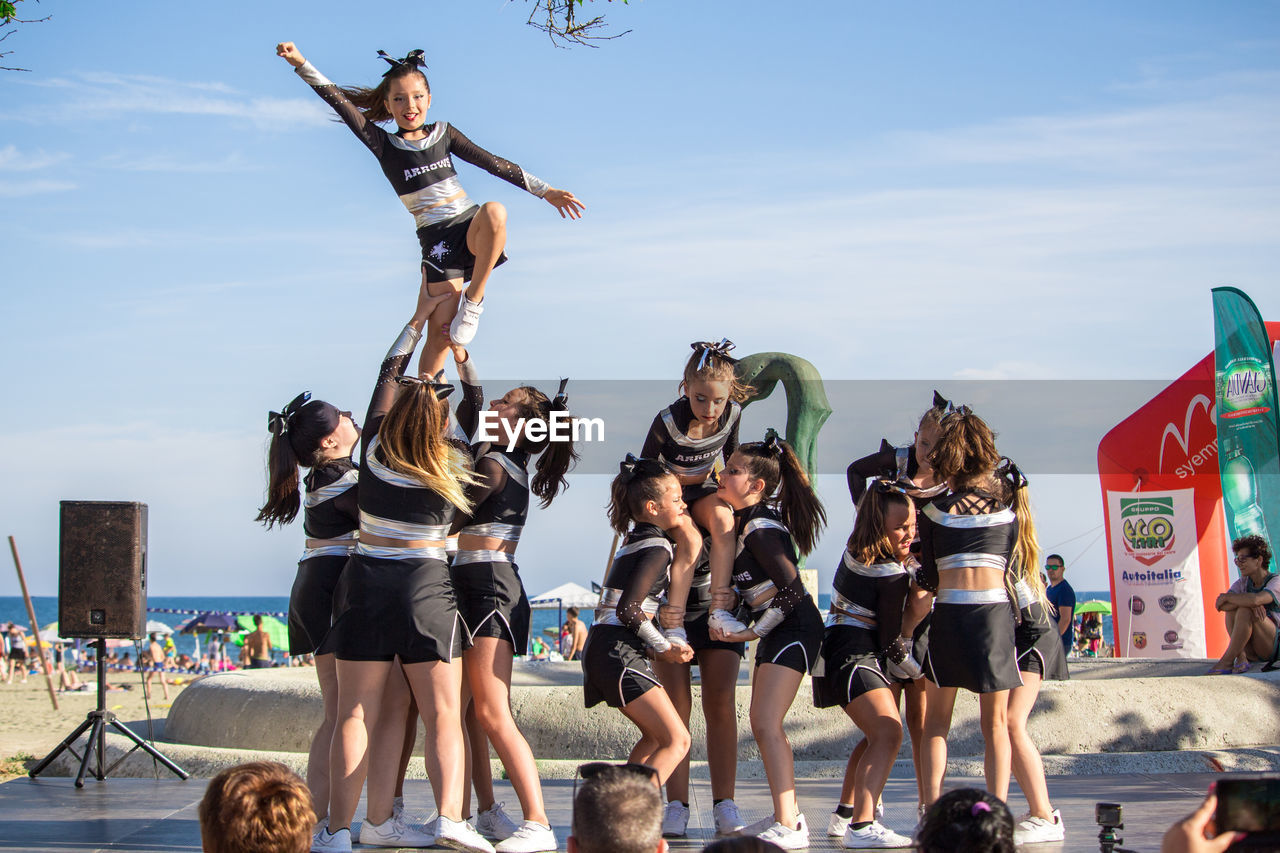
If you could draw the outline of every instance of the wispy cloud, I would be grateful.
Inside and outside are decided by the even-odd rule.
[[[51,153],[41,150],[34,153],[19,151],[16,145],[11,144],[0,148],[0,170],[7,171],[37,171],[67,160],[71,155],[62,152]]]
[[[315,98],[271,98],[251,96],[216,81],[196,81],[145,75],[131,75],[97,72],[30,82],[31,85],[67,90],[60,105],[79,122],[86,118],[120,120],[143,114],[166,115],[210,116],[246,120],[265,127],[326,124],[332,114]],[[46,122],[57,121],[57,117],[42,109],[38,115],[33,112],[15,117]]]
[[[100,161],[101,166],[110,169],[134,172],[189,173],[187,174],[245,172],[262,170],[263,166],[249,161],[239,152],[232,152],[218,159],[201,159],[161,152],[132,152],[105,156]]]
[[[71,191],[77,189],[77,185],[73,182],[54,180],[29,180],[31,181],[8,182],[0,181],[0,197],[11,198],[24,197]]]

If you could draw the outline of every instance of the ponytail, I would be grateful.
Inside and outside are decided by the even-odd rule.
[[[1045,586],[1039,570],[1040,549],[1030,499],[1027,479],[1012,460],[1003,456],[997,474],[1003,498],[1013,511],[1017,519],[1018,530],[1011,557],[1011,564],[1019,580],[1026,584],[1035,598],[1047,605]]]
[[[636,457],[629,453],[619,466],[619,472],[611,483],[608,512],[611,528],[620,535],[626,534],[632,522],[641,516],[648,501],[661,499],[663,491],[663,482],[669,478],[675,480],[672,470],[660,460]]]
[[[776,505],[785,525],[789,529],[801,555],[808,555],[816,545],[818,533],[826,522],[825,509],[813,489],[807,473],[789,444],[780,438],[775,430],[768,429],[764,441],[740,445],[735,451],[747,458],[750,477],[764,480],[764,500],[776,494],[771,502]]]
[[[267,498],[254,521],[264,523],[269,530],[277,523],[282,525],[291,523],[296,517],[301,505],[298,470],[299,462],[287,437],[281,433],[272,437],[268,450],[267,467]]]
[[[556,396],[549,400],[544,393],[531,386],[522,386],[518,389],[525,394],[525,402],[521,414],[524,418],[540,420],[547,424],[547,437],[537,442],[530,442],[522,439],[522,445],[532,456],[540,454],[530,486],[531,492],[540,499],[542,508],[547,508],[558,494],[569,486],[566,474],[581,456],[572,440],[551,440],[553,412],[568,412],[568,399],[565,389],[569,380],[562,379]]]

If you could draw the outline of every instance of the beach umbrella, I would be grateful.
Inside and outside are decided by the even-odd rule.
[[[172,634],[173,630],[170,626],[157,620],[148,620],[146,627],[146,634],[158,633],[161,634]]]
[[[66,643],[71,641],[58,636],[58,622],[55,621],[47,624],[45,628],[41,630],[39,636],[42,642],[46,644]]]
[[[228,614],[217,612],[203,612],[183,623],[180,627],[181,633],[190,633],[234,630],[238,628],[236,618]]]
[[[288,653],[289,649],[288,629],[286,624],[277,618],[269,615],[262,615],[262,627],[267,633],[273,648]],[[243,615],[238,617],[239,627],[243,630],[235,638],[236,645],[243,645],[244,635],[255,630],[254,622],[252,616]]]
[[[1074,613],[1078,615],[1090,613],[1096,613],[1108,615],[1112,615],[1112,608],[1109,602],[1094,600],[1077,603]]]

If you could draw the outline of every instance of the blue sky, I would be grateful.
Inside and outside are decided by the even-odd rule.
[[[1266,317],[1280,320],[1275,274],[1280,260],[1280,7],[1275,3],[800,3],[733,2],[597,4],[627,36],[594,49],[559,50],[525,23],[527,4],[494,2],[270,3],[252,9],[165,2],[90,4],[46,0],[30,9],[53,20],[24,26],[3,45],[29,73],[0,73],[0,326],[9,474],[0,514],[18,541],[34,593],[56,591],[58,499],[145,500],[149,505],[153,594],[288,594],[302,531],[264,532],[251,522],[262,493],[265,414],[305,387],[345,408],[363,410],[379,358],[411,310],[419,255],[410,220],[369,155],[272,50],[291,39],[327,76],[343,83],[373,83],[384,68],[374,52],[425,48],[434,95],[431,115],[587,203],[586,219],[564,223],[548,205],[464,164],[459,176],[474,199],[503,201],[510,211],[509,263],[495,274],[475,355],[494,392],[527,379],[670,380],[634,406],[650,413],[669,402],[689,340],[732,337],[742,353],[777,349],[808,357],[829,380],[910,379],[942,386],[965,379],[1170,379],[1212,348],[1210,286],[1233,283],[1252,295]],[[608,546],[603,476],[581,476],[563,500],[531,520],[520,555],[530,592],[599,574]],[[1069,556],[1078,589],[1106,587],[1097,479],[1088,453],[1035,481],[1042,541]],[[884,413],[873,429],[849,410],[835,412],[820,441],[855,456],[909,437],[913,410]],[[828,579],[851,514],[840,475],[819,479],[834,524],[811,562]],[[1026,444],[1059,412],[1015,405],[995,428]],[[748,434],[778,416],[765,404],[748,412]],[[640,439],[649,415],[609,428]],[[0,572],[0,595],[17,593],[13,573]],[[1083,446],[1095,446],[1106,425],[1084,428]]]

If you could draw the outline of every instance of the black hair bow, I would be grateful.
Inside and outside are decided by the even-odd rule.
[[[714,343],[705,341],[695,342],[690,345],[693,350],[701,354],[695,370],[702,370],[710,357],[714,356],[725,361],[730,364],[736,363],[736,359],[730,358],[729,353],[737,346],[731,341],[724,337],[719,343]]]
[[[762,443],[765,449],[775,455],[781,456],[783,452],[783,448],[780,442],[780,437],[776,430],[772,428],[767,428],[765,438]]]
[[[872,489],[881,493],[896,493],[904,495],[909,495],[909,488],[912,484],[905,483],[895,480],[891,480],[887,478],[877,478],[872,483]]]
[[[936,410],[951,411],[954,407],[952,402],[943,397],[937,390],[933,390],[933,395],[932,408]]]
[[[552,401],[551,408],[554,410],[566,410],[568,407],[568,397],[566,392],[566,388],[570,378],[561,378],[558,390]]]
[[[308,390],[297,396],[286,405],[281,412],[270,411],[268,419],[268,431],[275,436],[283,435],[287,431],[292,420],[298,412],[310,399],[312,395]]]
[[[1013,491],[1025,488],[1029,485],[1027,478],[1015,463],[1007,457],[1002,457],[999,475],[1008,482]]]
[[[619,473],[623,473],[634,476],[637,466],[641,460],[632,453],[627,453],[625,458],[619,465]]]
[[[410,51],[403,59],[395,59],[382,50],[377,51],[378,56],[391,65],[390,69],[381,76],[385,77],[403,67],[407,67],[411,69],[426,68],[424,51],[420,49]]]
[[[442,369],[429,379],[406,375],[398,376],[396,380],[398,384],[407,386],[424,385],[432,390],[437,400],[446,399],[454,390],[454,385],[444,381],[444,370]]]

